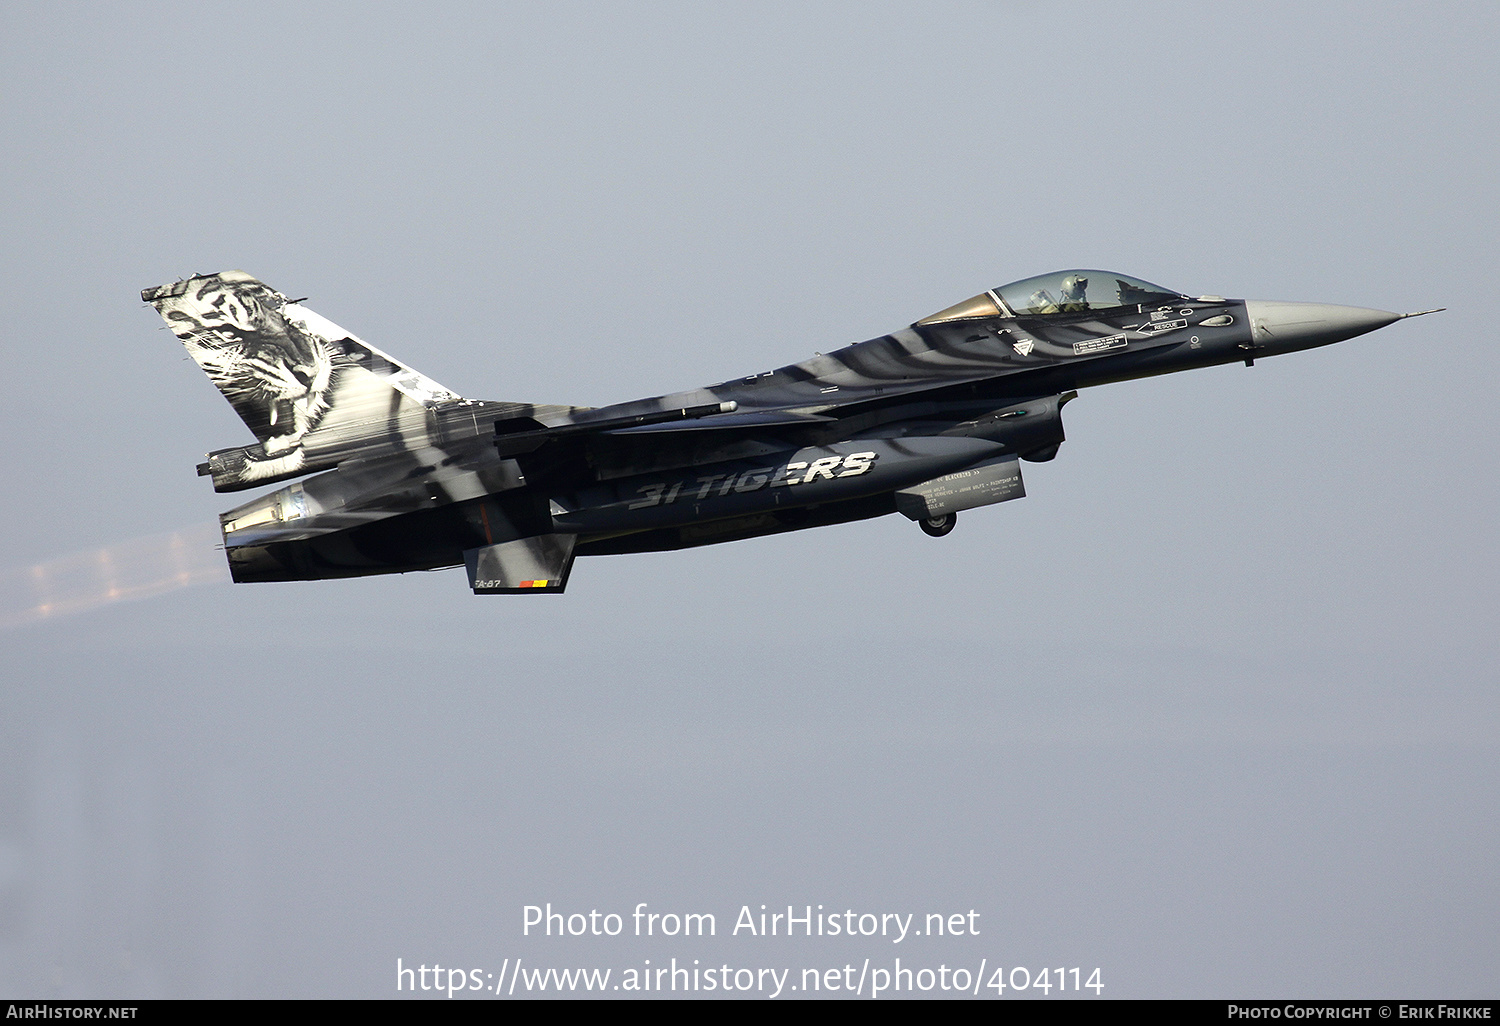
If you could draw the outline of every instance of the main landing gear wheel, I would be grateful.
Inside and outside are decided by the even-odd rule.
[[[956,525],[956,513],[951,513],[942,516],[924,519],[918,522],[921,530],[931,537],[942,537],[950,533]]]

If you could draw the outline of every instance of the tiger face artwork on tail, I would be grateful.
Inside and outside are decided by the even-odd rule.
[[[163,315],[173,331],[259,439],[266,458],[254,460],[244,473],[251,479],[280,475],[300,467],[303,457],[302,442],[328,411],[342,353],[327,340],[305,330],[304,325],[285,316],[288,299],[243,272],[229,272],[201,281],[183,295],[166,300]]]

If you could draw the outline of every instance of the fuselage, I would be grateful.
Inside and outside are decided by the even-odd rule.
[[[335,437],[320,459],[334,468],[254,499],[221,517],[235,580],[303,580],[468,565],[475,576],[475,554],[542,538],[566,538],[568,566],[573,556],[682,548],[900,512],[933,524],[959,510],[1022,496],[1019,461],[1051,460],[1064,439],[1060,409],[1080,389],[1147,376],[1254,359],[1345,339],[1391,322],[1400,315],[1357,308],[1186,297],[1127,277],[1092,272],[1061,272],[989,291],[903,329],[779,368],[696,389],[593,409],[475,402],[448,395],[404,415],[388,443],[366,427]],[[246,449],[212,454],[206,470],[238,487],[239,464],[264,454]],[[358,436],[359,448],[341,448],[340,437]]]

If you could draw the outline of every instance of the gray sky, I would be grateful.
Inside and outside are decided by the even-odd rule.
[[[1500,16],[1493,5],[1232,4],[536,4],[445,8],[296,3],[226,14],[200,5],[12,5],[0,37],[4,348],[16,386],[4,408],[4,614],[17,619],[43,566],[63,592],[98,594],[98,549],[120,563],[117,585],[163,592],[7,628],[0,706],[0,994],[33,996],[391,996],[402,964],[641,967],[646,959],[800,968],[856,964],[1100,967],[1106,996],[1494,996],[1500,987],[1497,449],[1495,297]],[[232,503],[192,473],[205,451],[248,441],[248,433],[137,293],[182,275],[241,267],[468,397],[600,405],[752,373],[894,329],[989,286],[1068,266],[1112,268],[1188,292],[1445,312],[1318,351],[1087,391],[1065,411],[1069,439],[1055,463],[1026,466],[1027,499],[970,513],[940,542],[898,517],[686,552],[581,560],[562,599],[473,598],[461,571],[357,581],[230,587],[205,526]],[[980,936],[889,940],[729,936],[737,911],[762,904],[871,912],[980,912]],[[714,939],[523,938],[523,905],[715,913]],[[173,572],[220,582],[155,588],[173,533],[194,553]]]

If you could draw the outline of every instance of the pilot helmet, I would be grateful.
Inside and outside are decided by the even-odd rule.
[[[1061,302],[1082,304],[1086,302],[1085,294],[1088,283],[1087,278],[1077,274],[1072,274],[1063,279],[1061,286]]]

